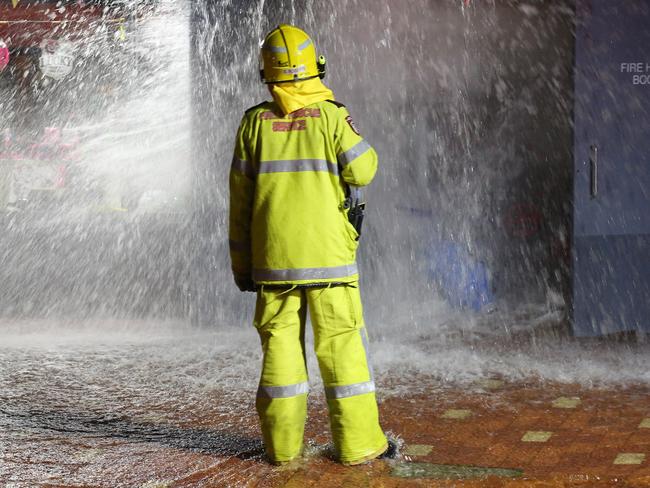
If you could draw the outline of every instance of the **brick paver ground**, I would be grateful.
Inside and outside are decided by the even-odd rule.
[[[309,441],[306,458],[281,468],[269,466],[260,455],[259,438],[252,398],[243,401],[236,417],[228,409],[172,425],[167,414],[164,424],[157,421],[156,412],[146,413],[130,427],[124,425],[96,429],[93,435],[53,434],[5,433],[0,466],[0,486],[137,486],[146,488],[231,486],[262,487],[417,487],[421,486],[442,487],[650,487],[650,390],[646,385],[603,389],[540,382],[510,383],[493,377],[472,386],[442,386],[433,380],[416,395],[392,395],[381,399],[382,425],[402,441],[402,457],[395,461],[377,461],[357,467],[341,467],[327,456],[328,431],[323,398],[315,396],[310,400],[310,419],[306,436]],[[496,471],[475,468],[501,468]]]

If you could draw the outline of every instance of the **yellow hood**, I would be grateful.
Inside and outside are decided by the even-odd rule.
[[[323,84],[319,78],[312,78],[312,79],[296,82],[274,84],[270,84],[271,92],[274,100],[280,107],[285,115],[293,112],[313,103],[329,100],[334,100],[334,95],[332,91]]]

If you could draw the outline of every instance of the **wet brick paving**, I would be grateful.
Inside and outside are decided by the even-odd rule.
[[[400,439],[402,457],[394,461],[378,461],[355,467],[342,467],[328,457],[328,431],[323,398],[314,394],[310,399],[310,419],[306,435],[309,442],[305,458],[285,467],[272,467],[262,459],[252,397],[241,398],[240,415],[218,411],[219,394],[209,399],[216,407],[188,421],[180,413],[174,422],[174,412],[153,411],[137,419],[120,417],[93,422],[92,416],[76,422],[80,431],[59,431],[22,423],[22,429],[14,428],[0,433],[0,486],[97,487],[128,486],[148,488],[185,487],[342,487],[610,487],[650,487],[650,389],[644,385],[604,389],[541,382],[513,383],[491,378],[472,386],[442,386],[434,381],[416,395],[390,395],[381,399],[382,424]]]

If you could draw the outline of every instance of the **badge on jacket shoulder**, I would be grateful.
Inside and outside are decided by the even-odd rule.
[[[349,114],[347,117],[346,115],[346,120],[349,125],[354,132],[358,135],[360,135],[360,133],[357,128],[353,120]]]

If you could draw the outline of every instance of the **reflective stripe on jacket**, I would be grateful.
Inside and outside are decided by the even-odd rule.
[[[377,168],[377,156],[374,150],[357,132],[345,106],[335,101],[316,102],[284,117],[274,102],[266,102],[248,110],[240,123],[230,174],[230,209],[229,232],[232,267],[236,275],[251,276],[257,284],[299,284],[353,281],[358,279],[355,257],[358,235],[347,219],[347,210],[343,208],[345,185],[364,186],[371,182]]]

